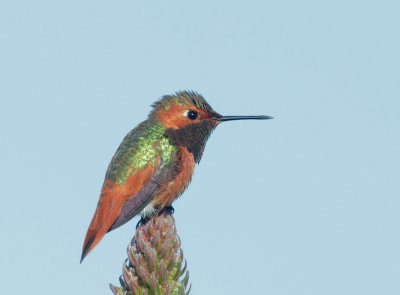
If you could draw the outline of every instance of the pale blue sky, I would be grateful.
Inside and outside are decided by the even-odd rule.
[[[174,205],[177,224],[189,270],[194,294],[272,294],[277,295],[400,294],[400,74],[399,1],[204,1],[21,1],[0,2],[0,148],[2,156],[0,221],[2,225],[0,272],[2,294],[110,294],[108,282],[117,284],[128,245],[138,218],[107,235],[80,266],[79,261],[83,239],[95,208],[108,163],[125,134],[148,116],[151,104],[162,95],[183,89],[193,89],[203,94],[214,109],[225,115],[265,114],[275,116],[274,120],[225,123],[219,126],[210,139],[190,187]]]

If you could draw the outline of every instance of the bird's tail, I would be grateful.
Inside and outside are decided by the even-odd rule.
[[[106,230],[102,230],[102,228],[98,229],[95,228],[92,223],[94,223],[92,219],[92,222],[89,227],[86,235],[82,250],[82,253],[80,261],[81,264],[83,260],[87,255],[100,241],[103,237],[107,231]]]

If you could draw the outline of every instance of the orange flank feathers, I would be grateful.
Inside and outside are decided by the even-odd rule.
[[[122,185],[116,184],[111,181],[107,180],[103,185],[100,198],[98,202],[96,211],[89,226],[85,239],[81,259],[81,263],[86,256],[100,241],[113,225],[117,219],[125,203],[134,197],[140,191],[144,184],[150,180],[156,168],[149,164],[146,168],[137,171],[137,173],[131,173],[125,184]]]
[[[167,183],[163,185],[163,190],[161,190],[160,194],[155,197],[152,202],[155,208],[163,208],[171,205],[174,200],[183,192],[190,182],[192,177],[195,166],[195,162],[192,154],[188,151],[186,147],[180,147],[181,163],[181,167],[186,167],[180,170],[180,172],[174,179]]]

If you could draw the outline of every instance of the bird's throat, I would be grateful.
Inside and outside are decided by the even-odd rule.
[[[213,130],[215,129],[216,125],[213,121],[205,120],[197,123],[190,124],[182,128],[176,129],[169,128],[164,131],[166,135],[173,143],[177,145],[186,147],[189,152],[193,154],[194,159],[197,164],[200,161],[207,141]]]

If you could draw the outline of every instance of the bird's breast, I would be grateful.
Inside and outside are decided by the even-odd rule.
[[[163,186],[159,193],[152,201],[153,206],[158,210],[160,210],[167,206],[171,205],[174,200],[181,195],[186,188],[190,182],[193,174],[195,165],[195,161],[192,153],[189,152],[186,147],[179,147],[179,161],[176,168],[179,171],[175,177],[165,184]]]

